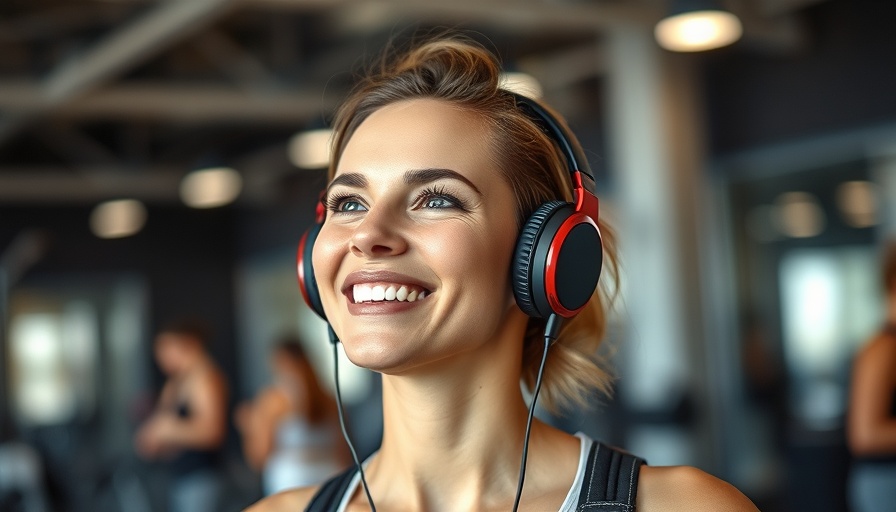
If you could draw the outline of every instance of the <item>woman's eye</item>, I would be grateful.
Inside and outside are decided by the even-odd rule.
[[[337,211],[341,212],[345,212],[366,211],[366,209],[360,202],[352,200],[345,200],[338,204]]]
[[[335,195],[327,199],[326,204],[327,209],[332,212],[337,214],[342,213],[348,213],[366,211],[367,209],[359,199],[355,196],[343,196]]]
[[[432,196],[424,200],[422,206],[425,208],[452,208],[457,205],[450,199],[444,196]]]
[[[465,205],[458,197],[450,193],[442,187],[432,187],[421,192],[415,204],[415,208],[428,209],[457,209],[466,210]]]

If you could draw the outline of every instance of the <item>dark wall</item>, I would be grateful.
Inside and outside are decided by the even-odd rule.
[[[810,35],[810,42],[805,50],[789,55],[776,55],[750,47],[746,41],[706,56],[704,71],[709,117],[711,151],[717,155],[824,134],[835,133],[896,121],[896,33],[893,29],[893,21],[896,17],[896,3],[888,0],[828,0],[805,10],[801,15]]]
[[[45,234],[48,242],[46,252],[24,277],[26,284],[28,280],[46,282],[55,278],[87,277],[126,273],[142,276],[149,288],[149,328],[154,331],[167,322],[186,315],[201,317],[209,323],[213,332],[211,349],[214,356],[228,374],[235,377],[234,271],[236,248],[234,229],[236,211],[230,209],[194,210],[182,207],[149,207],[145,228],[135,236],[109,240],[99,239],[90,232],[88,221],[91,207],[68,207],[0,208],[0,252],[4,252],[19,231],[33,228]]]
[[[301,237],[315,222],[316,205],[328,181],[325,170],[304,170],[280,181],[277,197],[262,206],[240,210],[237,222],[238,253],[241,258],[261,254],[280,251],[286,248],[294,250],[297,246]]]

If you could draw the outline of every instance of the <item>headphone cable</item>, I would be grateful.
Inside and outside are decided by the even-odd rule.
[[[524,484],[531,427],[534,414],[535,406],[541,386],[549,348],[553,341],[556,340],[562,320],[557,314],[552,313],[548,319],[545,329],[544,340],[544,348],[538,371],[532,399],[530,403],[526,426],[524,443],[521,460],[518,484],[512,512],[517,512]]]
[[[339,381],[339,368],[338,361],[339,357],[337,345],[340,341],[328,322],[328,332],[333,349],[334,371],[335,388],[337,405],[338,416],[342,434],[349,448],[356,467],[360,475],[361,482],[363,487],[372,512],[377,512],[366,481],[364,470],[349,435],[345,424],[343,406]]]
[[[537,375],[533,396],[529,406],[523,449],[522,453],[518,485],[513,507],[513,511],[517,512],[524,484],[531,428],[534,415],[535,406],[540,390],[549,348],[552,342],[556,339],[562,319],[557,314],[551,314],[545,328],[545,344]],[[362,485],[372,512],[377,512],[367,484],[363,468],[348,434],[345,423],[339,380],[338,365],[338,338],[330,325],[328,323],[328,331],[333,348],[335,386],[338,416],[343,436],[347,443],[356,466],[359,472]]]

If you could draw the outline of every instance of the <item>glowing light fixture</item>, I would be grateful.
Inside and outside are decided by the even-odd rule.
[[[298,133],[291,138],[288,144],[288,155],[291,162],[297,167],[309,169],[316,169],[325,168],[329,165],[330,157],[331,143],[333,132],[331,129],[316,129]]]
[[[520,72],[502,72],[500,78],[500,88],[508,90],[520,94],[529,98],[538,99],[542,97],[543,91],[541,84],[535,77],[529,74]]]
[[[236,170],[226,167],[214,167],[196,170],[185,176],[181,182],[180,189],[180,196],[184,203],[193,208],[212,208],[222,206],[233,202],[240,194],[242,187],[242,180],[240,175]]]
[[[826,222],[825,214],[816,196],[806,192],[787,192],[779,196],[776,200],[778,226],[781,232],[790,237],[797,238],[807,238],[817,236],[824,230]]]
[[[91,229],[96,236],[107,239],[120,238],[133,235],[140,231],[146,222],[146,209],[142,203],[134,199],[110,200],[97,205],[91,213],[89,222]]]
[[[873,226],[879,223],[879,211],[878,188],[874,183],[867,181],[850,181],[839,184],[836,191],[836,201],[845,222],[855,228],[865,228]]]
[[[715,0],[670,0],[669,15],[655,26],[655,38],[662,47],[671,51],[684,52],[694,52],[710,50],[732,44],[742,36],[743,28],[739,18],[730,12],[721,8]]]

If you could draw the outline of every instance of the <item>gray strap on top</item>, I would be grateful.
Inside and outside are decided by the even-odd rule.
[[[638,479],[640,467],[647,462],[642,459],[619,449],[595,441],[590,451],[586,468],[586,472],[576,510],[581,512],[588,511],[613,512],[631,512],[635,510]]]
[[[353,477],[357,472],[356,466],[351,466],[342,473],[333,477],[322,485],[309,503],[305,510],[307,512],[334,512],[338,509],[343,497],[346,492]]]

